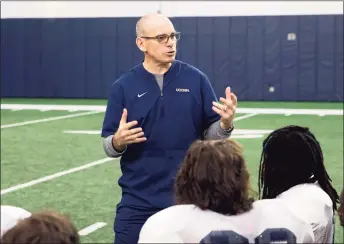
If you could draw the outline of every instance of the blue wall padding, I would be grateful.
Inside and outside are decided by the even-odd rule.
[[[225,87],[230,85],[240,100],[299,101],[343,101],[343,15],[316,15],[312,16],[260,16],[238,17],[185,17],[171,18],[177,30],[183,32],[178,47],[177,58],[194,65],[208,75],[218,96],[223,96]],[[122,74],[141,61],[143,57],[135,43],[135,25],[138,18],[64,18],[60,19],[1,19],[1,97],[89,98],[107,98],[110,85]],[[290,33],[296,33],[296,40],[287,40]],[[269,91],[272,86],[275,92]]]

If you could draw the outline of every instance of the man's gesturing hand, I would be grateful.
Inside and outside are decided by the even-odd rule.
[[[235,94],[231,92],[231,90],[228,86],[225,91],[226,97],[226,98],[221,97],[220,100],[223,104],[221,104],[217,102],[213,102],[213,110],[221,116],[221,121],[220,126],[224,129],[228,129],[232,127],[233,126],[234,116],[236,111],[237,103],[237,98]]]
[[[142,128],[138,128],[130,129],[134,126],[139,122],[135,121],[127,122],[128,113],[126,109],[124,109],[122,115],[117,132],[114,134],[113,139],[113,145],[115,149],[119,151],[123,151],[128,144],[138,143],[143,142],[147,140],[145,137],[141,137],[144,135]]]

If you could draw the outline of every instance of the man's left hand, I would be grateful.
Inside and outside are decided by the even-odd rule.
[[[226,98],[221,97],[219,101],[223,103],[221,104],[217,102],[213,102],[213,106],[212,108],[215,112],[221,116],[221,122],[220,124],[222,128],[227,130],[233,127],[233,125],[234,117],[237,105],[237,98],[235,94],[231,92],[230,86],[229,88],[228,86],[225,91]]]

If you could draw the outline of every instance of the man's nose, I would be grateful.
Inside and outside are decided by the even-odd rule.
[[[169,37],[167,43],[165,44],[169,47],[171,47],[175,45],[175,40],[173,38]]]
[[[173,40],[172,41],[170,37],[168,41],[166,44],[168,47],[173,47],[175,43]]]

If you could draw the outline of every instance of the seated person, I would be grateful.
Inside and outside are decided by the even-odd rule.
[[[340,205],[338,209],[338,213],[340,221],[340,225],[344,227],[344,187],[343,189],[340,196]]]
[[[217,141],[196,141],[190,147],[180,168],[175,181],[175,197],[177,205],[170,207],[159,212],[149,218],[144,225],[140,233],[139,243],[253,243],[266,243],[274,241],[279,241],[289,243],[312,243],[314,238],[311,227],[295,216],[277,200],[263,200],[254,202],[249,192],[249,175],[244,158],[241,146],[232,140],[221,140]]]
[[[31,216],[24,218],[20,220],[11,228],[5,232],[1,239],[1,243],[14,243],[38,244],[49,243],[72,244],[76,244],[80,243],[79,235],[77,230],[70,220],[66,217],[57,212],[47,211],[38,211],[40,212],[30,214]]]
[[[274,131],[264,140],[259,171],[259,194],[262,199],[269,199],[278,198],[297,216],[312,226],[316,243],[333,243],[334,223],[334,214],[339,197],[335,189],[331,184],[331,180],[325,168],[322,150],[318,141],[308,128],[297,126],[287,126]]]

